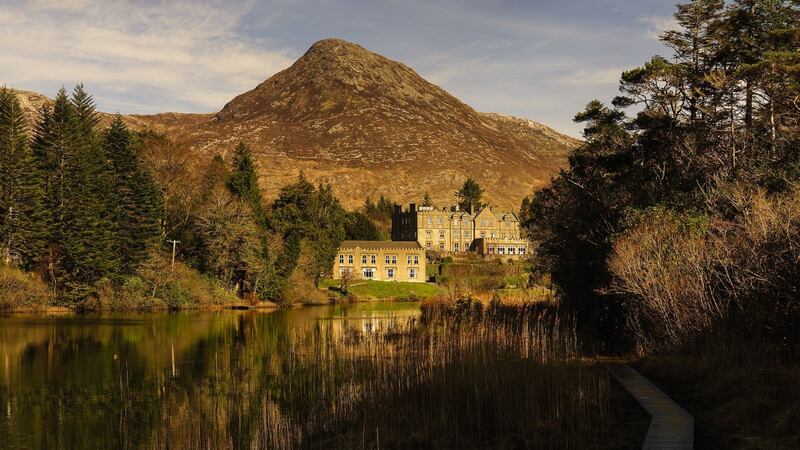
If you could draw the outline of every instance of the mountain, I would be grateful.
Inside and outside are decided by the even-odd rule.
[[[550,176],[566,164],[566,154],[580,142],[533,121],[494,114],[480,113],[421,77],[409,67],[343,40],[327,39],[316,43],[290,67],[274,75],[251,90],[234,98],[217,113],[207,114],[172,113],[125,116],[135,128],[148,127],[167,133],[204,156],[229,153],[240,140],[249,144],[258,158],[267,198],[274,197],[279,187],[295,180],[301,170],[309,180],[330,182],[342,202],[349,207],[361,205],[368,194],[373,198],[382,194],[391,199],[404,202],[419,200],[427,190],[440,205],[453,204],[453,193],[468,175],[474,178],[486,189],[486,200],[500,207],[517,209],[522,197],[548,182]]]

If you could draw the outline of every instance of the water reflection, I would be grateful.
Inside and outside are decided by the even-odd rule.
[[[418,305],[401,303],[372,303],[343,306],[315,307],[270,312],[238,311],[138,314],[107,314],[95,316],[32,316],[17,315],[0,317],[0,407],[0,448],[158,448],[174,445],[182,447],[242,447],[253,441],[250,433],[260,428],[253,425],[266,413],[279,414],[280,399],[270,395],[275,380],[292,372],[285,362],[293,339],[326,327],[334,336],[352,327],[366,331],[419,315]],[[210,426],[216,430],[191,430],[181,433],[191,426]],[[213,439],[232,439],[239,442],[218,442]],[[198,420],[198,414],[209,415]],[[187,441],[202,438],[203,442]]]

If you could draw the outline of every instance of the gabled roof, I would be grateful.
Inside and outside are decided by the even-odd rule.
[[[369,249],[383,249],[406,250],[417,250],[422,248],[418,242],[414,241],[378,241],[356,240],[346,240],[340,245],[340,249],[352,249],[356,248]]]
[[[495,214],[499,220],[511,220],[518,221],[518,218],[516,214],[512,212],[495,212]]]

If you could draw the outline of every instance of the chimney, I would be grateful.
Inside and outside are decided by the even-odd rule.
[[[395,204],[394,206],[394,210],[395,214],[400,214],[402,211],[402,209],[400,205]]]
[[[413,213],[416,212],[416,204],[414,203],[410,203],[409,207],[409,211]]]

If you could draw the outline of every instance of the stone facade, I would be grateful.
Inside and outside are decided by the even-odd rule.
[[[351,273],[355,279],[366,279],[380,281],[424,282],[426,278],[426,266],[425,251],[416,241],[344,241],[340,247],[333,266],[333,279],[341,279],[345,273]]]
[[[528,253],[529,244],[526,240],[520,239],[501,239],[479,238],[474,241],[474,251],[481,256],[490,258],[515,259],[524,258]]]
[[[503,243],[504,256],[518,259],[520,246],[524,246],[523,255],[528,253],[528,243],[521,235],[518,217],[514,213],[493,211],[491,207],[484,208],[475,215],[454,207],[439,209],[431,207],[419,207],[412,204],[406,209],[397,206],[392,219],[392,239],[396,241],[415,241],[426,250],[448,253],[459,253],[474,251],[486,256],[497,254],[488,252],[490,248],[497,252]],[[509,245],[513,246],[513,253],[506,253]],[[480,239],[481,249],[476,246]]]

